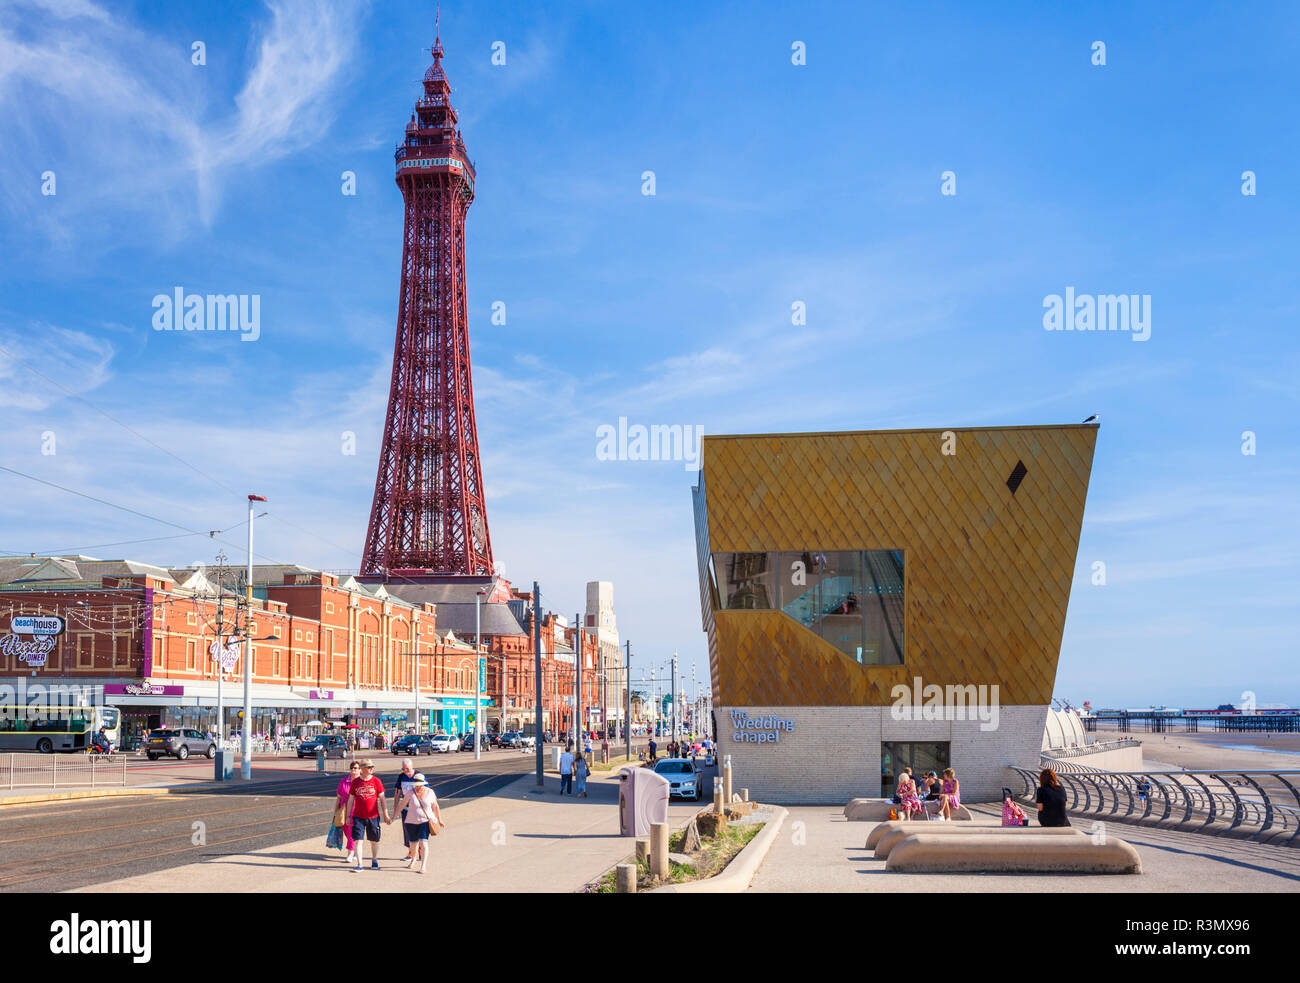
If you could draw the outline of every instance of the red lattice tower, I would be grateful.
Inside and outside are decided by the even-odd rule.
[[[432,47],[433,63],[424,76],[423,92],[396,152],[396,182],[403,195],[405,208],[401,286],[389,402],[373,502],[362,562],[362,574],[492,574],[493,563],[485,509],[473,396],[468,332],[464,228],[467,211],[474,197],[474,168],[468,157],[450,100],[450,88],[441,63],[443,52],[439,38]]]

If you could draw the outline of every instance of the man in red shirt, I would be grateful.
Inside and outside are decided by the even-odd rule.
[[[374,762],[368,759],[359,762],[362,776],[351,781],[348,806],[352,809],[352,838],[359,843],[363,836],[368,841],[372,870],[379,870],[377,854],[380,837],[380,814],[386,824],[391,824],[392,820],[388,813],[382,781],[374,776]],[[359,848],[354,872],[361,872],[364,868]]]

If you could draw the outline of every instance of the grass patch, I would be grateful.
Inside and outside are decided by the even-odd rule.
[[[609,764],[602,763],[598,759],[588,763],[592,772],[604,772],[631,765],[635,766],[642,763],[635,757],[629,759],[625,756],[611,757]]]
[[[750,843],[763,827],[762,822],[743,825],[728,825],[718,837],[704,837],[701,850],[689,855],[692,863],[684,864],[670,864],[669,877],[663,881],[652,881],[648,862],[637,862],[637,887],[638,891],[673,883],[684,883],[716,876]],[[617,871],[613,870],[585,887],[585,893],[617,893]],[[670,835],[669,851],[680,853],[685,831]]]

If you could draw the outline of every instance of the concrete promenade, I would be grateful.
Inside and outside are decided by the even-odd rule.
[[[448,826],[432,840],[428,872],[422,876],[405,869],[400,825],[383,826],[379,872],[368,869],[355,874],[341,852],[324,849],[325,826],[311,838],[250,853],[227,856],[82,888],[87,893],[180,891],[350,893],[510,892],[574,892],[635,851],[635,839],[618,836],[618,773],[588,780],[589,798],[560,797],[558,777],[547,774],[543,794],[538,794],[534,775],[524,776],[494,794],[461,802],[451,797],[440,801]],[[669,820],[675,828],[685,824],[704,804],[672,801]]]
[[[885,894],[997,892],[1013,893],[1300,892],[1300,849],[1259,844],[1228,838],[1115,823],[1106,823],[1105,834],[1131,843],[1140,854],[1145,872],[1137,875],[1096,875],[920,874],[886,873],[884,863],[863,847],[873,823],[845,821],[842,807],[795,807],[791,807],[783,830],[750,885],[751,892],[881,893]],[[997,805],[970,805],[974,824],[999,825],[1000,813]],[[1093,829],[1091,818],[1071,815],[1072,824],[1087,834]]]

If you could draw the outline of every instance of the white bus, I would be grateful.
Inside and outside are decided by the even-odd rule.
[[[19,705],[0,708],[0,750],[50,753],[56,751],[83,751],[88,747],[95,731],[95,714],[93,708],[86,706]]]

